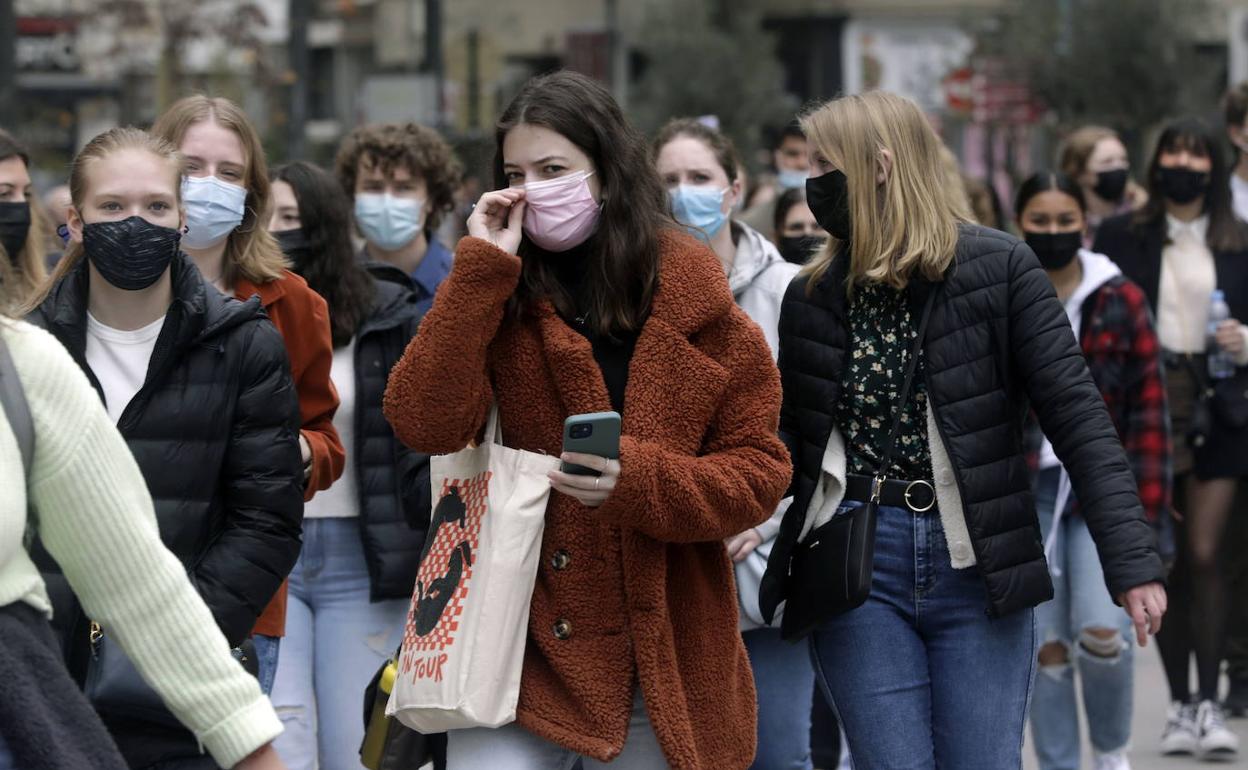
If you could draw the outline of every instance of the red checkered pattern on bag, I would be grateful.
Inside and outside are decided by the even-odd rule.
[[[440,527],[427,555],[422,562],[417,577],[418,585],[426,587],[448,572],[452,555],[465,541],[471,549],[471,563],[465,563],[462,576],[452,596],[433,630],[424,636],[418,635],[415,618],[419,597],[414,595],[407,621],[404,643],[404,674],[413,663],[411,655],[444,650],[453,644],[478,554],[482,521],[487,508],[488,484],[491,475],[488,471],[470,480],[445,479],[439,500],[448,495],[456,486],[467,511],[463,529],[455,522],[448,522]]]

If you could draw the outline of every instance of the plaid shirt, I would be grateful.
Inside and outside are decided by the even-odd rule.
[[[1134,471],[1145,514],[1150,523],[1157,527],[1168,512],[1171,501],[1171,441],[1160,348],[1152,316],[1143,290],[1119,275],[1106,283],[1086,299],[1082,307],[1081,344],[1089,369],[1105,401]],[[1028,461],[1033,470],[1038,466],[1041,435],[1033,414],[1030,421]]]

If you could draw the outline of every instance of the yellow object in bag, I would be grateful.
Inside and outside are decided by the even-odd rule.
[[[360,750],[361,762],[367,770],[381,770],[386,748],[389,731],[393,728],[400,726],[393,720],[386,717],[385,710],[398,673],[397,661],[391,658],[381,670],[369,690],[372,696],[364,740]]]

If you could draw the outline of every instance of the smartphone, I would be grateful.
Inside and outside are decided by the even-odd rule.
[[[594,455],[608,459],[618,459],[620,442],[621,418],[619,414],[613,411],[569,416],[564,423],[563,451]],[[601,475],[598,471],[578,465],[564,462],[561,467],[562,472],[578,475]]]

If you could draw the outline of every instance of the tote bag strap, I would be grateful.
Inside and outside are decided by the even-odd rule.
[[[484,440],[487,445],[503,445],[503,439],[501,427],[501,420],[499,407],[496,401],[491,404],[487,421],[486,430],[484,436]]]

